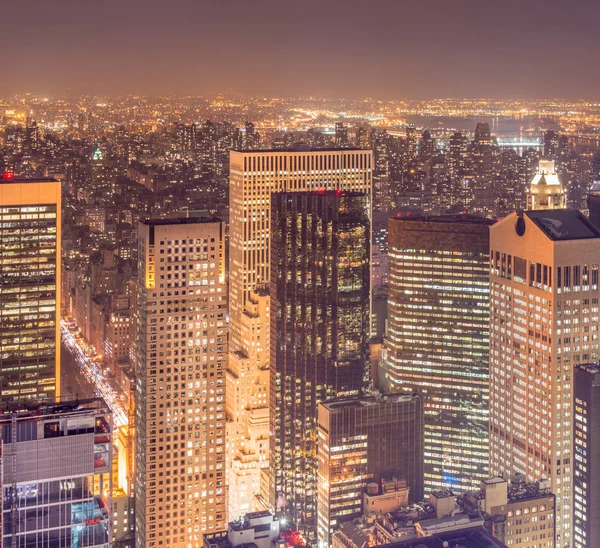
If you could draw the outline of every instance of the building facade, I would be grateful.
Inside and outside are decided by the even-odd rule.
[[[253,382],[269,369],[270,296],[256,305],[256,295],[269,292],[270,272],[270,235],[271,195],[275,192],[291,192],[312,191],[320,189],[362,192],[370,195],[372,180],[372,151],[345,148],[325,150],[294,150],[232,151],[230,155],[229,299],[230,361],[228,373],[228,385],[233,386],[242,394],[249,394],[255,390]],[[268,413],[268,403],[260,407],[256,399],[250,414],[244,409],[231,409],[228,413],[228,466],[232,478],[240,489],[238,497],[230,497],[230,515],[232,519],[254,509],[258,510],[265,505],[255,504],[256,486],[261,484],[261,470],[265,471],[265,461],[261,446],[265,428],[264,418]],[[257,338],[254,347],[249,333],[253,330]],[[247,400],[239,398],[239,405],[248,406]],[[269,389],[268,385],[265,402],[269,401]],[[244,376],[238,374],[244,368]]]
[[[387,331],[380,354],[379,386],[385,394],[418,392],[424,396],[425,430],[425,490],[453,488],[459,491],[478,487],[480,481],[488,477],[488,418],[489,272],[489,228],[493,221],[467,214],[424,218],[415,217],[391,218],[389,222],[389,266]]]
[[[573,547],[578,548],[586,548],[600,545],[600,474],[599,470],[600,456],[600,433],[598,429],[600,424],[600,365],[596,364],[576,365],[574,373],[574,400],[573,417],[574,421],[573,458]]]
[[[271,469],[274,474],[273,504],[296,521],[307,526],[314,533],[317,516],[317,408],[319,403],[335,398],[359,395],[368,383],[369,372],[370,230],[370,212],[369,195],[338,191],[323,191],[314,193],[276,193],[271,198],[271,348],[270,439]]]
[[[30,180],[26,179],[0,178],[0,278],[2,285],[0,294],[0,406],[17,401],[53,400],[60,395],[60,314],[61,236],[61,183],[52,179]]]
[[[490,237],[490,468],[492,474],[508,476],[518,472],[524,474],[528,481],[545,477],[551,479],[551,490],[556,496],[556,547],[572,546],[572,444],[573,368],[575,364],[598,360],[598,258],[600,254],[600,233],[580,212],[569,210],[542,210],[511,214],[492,227]]]
[[[58,404],[46,407],[20,406],[23,410],[0,419],[2,484],[2,545],[19,547],[40,546],[107,548],[111,547],[112,441],[113,428],[111,412],[103,400],[85,400]]]
[[[224,227],[221,221],[211,218],[184,218],[142,221],[139,226],[138,248],[139,252],[136,327],[136,446],[136,544],[137,548],[201,546],[203,534],[226,529],[225,402],[225,372],[227,356],[226,313],[227,300],[224,258]]]
[[[423,495],[423,401],[419,395],[396,395],[340,400],[319,404],[318,416],[318,540],[330,547],[332,533],[342,523],[361,516],[363,512],[363,496],[369,483],[381,484],[382,480],[396,477],[406,481],[410,501],[420,501]]]

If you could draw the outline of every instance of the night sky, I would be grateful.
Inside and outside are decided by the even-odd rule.
[[[231,91],[249,94],[294,96],[315,94],[359,98],[370,96],[384,99],[446,97],[551,98],[600,98],[600,2],[596,0],[300,0],[296,1],[250,0],[0,0],[2,34],[0,95],[7,92],[78,93],[198,94]]]

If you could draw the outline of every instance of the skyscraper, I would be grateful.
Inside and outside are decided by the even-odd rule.
[[[588,363],[598,359],[598,258],[600,254],[600,233],[580,212],[569,210],[545,210],[511,214],[492,227],[490,233],[490,468],[492,475],[523,473],[529,481],[545,477],[551,479],[551,490],[556,496],[556,545],[563,548],[572,542],[572,444],[573,366],[578,363]]]
[[[336,147],[343,148],[349,148],[349,142],[348,127],[342,122],[335,122],[335,143]]]
[[[317,516],[317,404],[336,398],[359,395],[368,382],[370,316],[369,311],[370,289],[370,207],[368,194],[323,191],[314,193],[277,193],[272,196],[271,237],[271,392],[270,397],[271,469],[274,474],[274,503],[294,520],[308,527],[313,535]]]
[[[574,382],[574,396],[573,417],[574,421],[573,472],[573,547],[578,548],[588,548],[600,545],[600,433],[599,429],[600,421],[600,365],[596,363],[587,365],[576,365],[573,378]]]
[[[594,181],[588,193],[587,202],[588,211],[588,215],[590,220],[596,227],[600,229],[600,181]]]
[[[535,175],[527,192],[527,209],[533,210],[556,209],[566,209],[566,193],[555,169],[555,162],[552,160],[540,160],[537,174]]]
[[[227,357],[226,310],[227,302],[224,261],[224,228],[221,220],[210,218],[144,220],[139,224],[138,241],[139,254],[137,290],[136,379],[136,547],[151,548],[161,545],[180,548],[201,545],[203,534],[226,529],[225,400],[225,370]]]
[[[410,501],[421,501],[423,496],[423,402],[420,395],[410,395],[382,396],[340,400],[320,404],[318,410],[318,540],[331,546],[331,534],[341,523],[363,515],[363,494],[368,483],[380,484],[382,480],[389,480],[397,474],[398,479],[405,480],[410,491]]]
[[[17,179],[7,176],[0,180],[0,405],[18,401],[54,399],[60,395],[60,277],[61,255],[61,183],[53,179]]]
[[[271,194],[275,192],[296,192],[323,189],[362,192],[370,195],[372,175],[372,152],[367,150],[346,149],[340,150],[276,151],[231,151],[229,289],[230,367],[228,373],[228,386],[235,386],[240,394],[252,394],[256,389],[253,383],[270,367],[268,332],[270,328],[269,297],[263,302],[260,295],[269,291],[270,273],[270,236]],[[260,470],[265,466],[260,447],[264,433],[264,420],[249,420],[268,413],[268,402],[261,408],[258,401],[269,401],[269,389],[265,399],[254,399],[252,414],[245,409],[230,409],[228,428],[228,468],[233,471],[232,480],[242,479],[245,484],[260,485]],[[254,494],[245,488],[230,498],[231,519],[236,518],[241,507],[252,509]],[[247,333],[253,331],[257,339],[253,344]],[[247,407],[249,401],[239,398],[238,403]],[[243,377],[236,372],[244,369]]]
[[[493,221],[469,215],[391,218],[389,222],[388,281],[388,315],[386,335],[380,357],[379,381],[382,392],[411,394],[417,392],[423,395],[425,412],[424,470],[426,491],[449,487],[462,491],[478,487],[480,481],[488,477],[488,412],[489,228]]]

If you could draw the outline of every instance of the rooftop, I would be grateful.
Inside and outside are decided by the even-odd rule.
[[[387,545],[391,548],[443,548],[446,546],[453,548],[506,548],[506,545],[495,538],[481,526],[435,534],[429,537],[419,538],[403,542],[397,542]]]
[[[588,373],[595,375],[600,375],[600,362],[596,363],[590,364],[581,364],[575,365],[576,369],[582,370]]]
[[[139,220],[141,223],[148,226],[158,226],[179,225],[183,225],[203,223],[221,222],[221,220],[216,217],[208,216],[205,217],[197,216],[191,217],[160,218]]]
[[[13,418],[17,421],[46,420],[51,417],[62,415],[76,415],[93,411],[100,413],[111,413],[103,398],[93,398],[91,399],[67,401],[58,403],[52,403],[40,404],[40,402],[30,403],[20,401],[2,406],[2,411],[9,411],[14,410],[15,413],[0,415],[0,425],[12,422]]]
[[[19,184],[30,183],[58,182],[60,182],[56,179],[51,177],[25,178],[27,177],[15,177],[9,174],[5,173],[0,175],[0,184],[11,184],[15,183]]]
[[[398,395],[376,396],[357,398],[351,398],[343,400],[338,400],[330,402],[322,403],[324,407],[330,410],[336,410],[341,408],[356,407],[365,407],[383,404],[404,402],[408,402],[419,396],[416,394],[410,394],[406,395]]]
[[[317,196],[330,197],[361,197],[368,196],[368,194],[363,192],[340,190],[341,189],[333,190],[317,189],[319,190],[308,190],[299,192],[295,191],[285,191],[272,193],[275,195],[289,195],[295,197],[299,197],[303,195]]]
[[[452,223],[475,224],[486,225],[490,226],[495,224],[495,220],[479,216],[466,213],[454,214],[449,214],[434,216],[421,215],[409,212],[399,213],[392,218],[396,220],[424,222],[443,223]]]
[[[525,211],[524,214],[528,217],[553,241],[563,241],[600,238],[600,231],[578,210],[557,209],[555,210],[535,210]]]
[[[243,150],[236,149],[232,151],[245,154],[262,154],[285,153],[301,153],[330,152],[334,153],[343,152],[371,152],[371,149],[364,149],[352,147],[346,148],[313,148],[309,145],[302,145],[302,146],[280,149]]]

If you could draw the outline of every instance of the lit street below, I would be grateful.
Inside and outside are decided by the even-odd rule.
[[[92,385],[96,396],[102,397],[113,413],[113,417],[114,425],[119,428],[128,424],[128,415],[123,403],[119,399],[119,394],[111,385],[105,377],[100,364],[96,362],[94,358],[88,355],[87,346],[83,340],[79,339],[70,331],[68,322],[61,320],[61,328],[62,342],[64,347],[68,351],[87,381]]]

